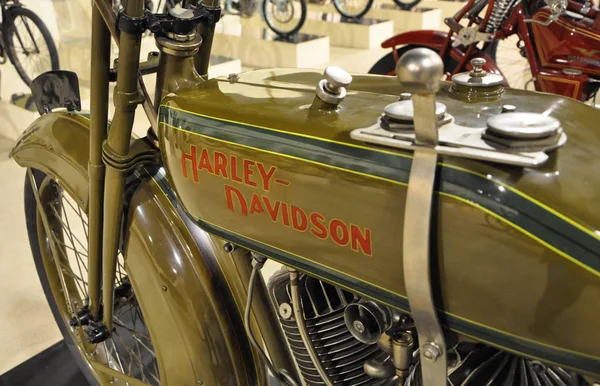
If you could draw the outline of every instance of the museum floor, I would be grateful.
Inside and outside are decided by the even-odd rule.
[[[0,114],[0,175],[2,179],[0,190],[0,234],[2,238],[0,249],[0,330],[0,375],[60,341],[61,337],[50,312],[40,285],[30,254],[23,213],[23,191],[24,171],[7,157],[16,138],[37,115],[9,103],[13,94],[28,91],[9,64],[1,67]],[[325,55],[317,50],[310,54],[315,56],[311,63],[304,63],[303,67],[313,67],[323,70],[327,64],[340,66],[351,72],[365,73],[387,51],[376,46],[372,48],[357,48],[334,46],[330,40],[327,54],[329,61],[318,55]],[[513,41],[500,44],[499,64],[507,77],[516,87],[523,86],[525,62],[519,57]],[[211,75],[223,75],[240,69],[247,70],[259,67],[270,67],[272,63],[250,63],[242,61],[222,61],[232,67],[215,68]],[[50,0],[30,1],[33,10],[44,12],[44,20],[55,20]],[[218,54],[223,57],[235,57],[235,52],[227,52],[227,45],[221,44]],[[140,119],[136,126],[137,133],[144,134],[146,124],[139,113]],[[65,44],[54,22],[55,39],[61,44]],[[274,50],[270,55],[285,55]],[[148,38],[147,46],[152,47],[152,41]],[[236,52],[233,43],[229,48]],[[81,94],[84,99],[86,94],[84,89]],[[83,60],[83,69],[88,64]],[[241,57],[247,54],[237,52]],[[268,54],[262,57],[268,59]]]

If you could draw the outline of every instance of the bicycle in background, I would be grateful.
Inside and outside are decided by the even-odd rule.
[[[0,25],[0,64],[6,63],[7,59],[12,63],[22,80],[30,87],[33,78],[47,71],[59,69],[59,59],[56,46],[48,29],[39,16],[29,9],[25,8],[19,0],[0,0],[0,4],[2,15],[2,21]]]

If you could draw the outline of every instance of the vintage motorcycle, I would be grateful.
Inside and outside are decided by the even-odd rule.
[[[91,383],[118,385],[447,385],[591,385],[600,378],[600,235],[600,207],[595,205],[600,189],[600,133],[593,128],[600,112],[570,98],[503,88],[501,75],[486,72],[482,59],[473,60],[473,71],[455,76],[452,83],[439,81],[444,67],[440,57],[428,49],[415,49],[400,57],[397,76],[350,75],[338,67],[328,67],[324,74],[302,69],[268,69],[206,80],[211,40],[221,12],[218,3],[187,1],[186,8],[171,14],[144,14],[142,0],[129,0],[117,22],[109,0],[96,0],[93,12],[91,111],[81,113],[76,74],[64,71],[47,72],[33,81],[33,93],[41,116],[23,133],[10,154],[26,170],[25,211],[32,252],[44,291],[64,338]],[[146,29],[154,33],[160,53],[139,64],[140,40]],[[142,105],[151,127],[145,137],[131,137],[136,106]],[[157,72],[155,97],[152,103],[140,73]],[[110,35],[121,46],[116,68],[110,69]],[[261,271],[267,261],[284,265],[265,281]],[[113,120],[108,121],[108,89],[115,79]]]
[[[600,12],[589,2],[585,3],[569,0],[553,0],[541,8],[539,0],[470,0],[454,17],[444,20],[450,29],[448,33],[440,31],[413,31],[397,35],[382,43],[383,48],[392,48],[392,52],[375,64],[369,72],[377,74],[393,74],[396,62],[403,53],[416,46],[428,47],[439,52],[444,61],[446,74],[451,75],[471,69],[470,60],[476,57],[486,58],[486,70],[500,74],[502,70],[496,63],[496,52],[499,41],[518,35],[517,48],[521,56],[526,59],[532,76],[531,81],[537,90],[566,96],[585,101],[595,97],[600,85],[600,50],[595,49],[600,41]],[[460,24],[465,19],[466,25]]]

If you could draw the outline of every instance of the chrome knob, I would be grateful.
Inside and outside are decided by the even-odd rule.
[[[320,105],[319,100],[331,108],[335,108],[343,101],[347,94],[346,89],[352,82],[352,76],[343,69],[336,66],[328,66],[324,72],[324,79],[321,79],[317,85],[316,90],[316,98],[313,102],[313,106],[318,107]]]
[[[396,71],[398,78],[402,84],[404,91],[423,94],[430,93],[434,93],[439,90],[440,80],[444,72],[444,65],[442,60],[438,54],[432,50],[425,48],[416,48],[407,52],[401,56],[397,64]]]
[[[338,94],[342,91],[341,90],[347,87],[351,84],[352,80],[352,76],[343,69],[339,67],[335,66],[328,66],[324,72],[326,83],[325,85],[327,89],[333,93]]]
[[[483,66],[487,63],[485,59],[483,58],[477,57],[479,58],[473,58],[470,62],[472,66],[472,70],[470,74],[471,76],[476,77],[482,77],[486,75],[486,73],[483,69]]]

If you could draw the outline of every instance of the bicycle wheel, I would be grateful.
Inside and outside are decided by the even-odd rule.
[[[372,6],[374,0],[333,0],[334,6],[339,13],[343,16],[347,18],[354,19],[360,19],[369,11]]]
[[[283,36],[288,36],[296,34],[302,27],[305,21],[307,12],[306,0],[300,0],[299,3],[292,0],[262,0],[261,9],[268,27],[277,34]]]
[[[115,371],[127,377],[114,376],[118,379],[134,379],[150,385],[160,385],[162,367],[154,347],[150,331],[164,337],[165,332],[147,325],[131,279],[136,276],[128,272],[123,256],[119,256],[115,286],[114,329],[110,338],[99,344],[89,344],[85,330],[92,326],[82,326],[71,322],[74,312],[87,303],[87,237],[88,221],[85,212],[60,184],[40,171],[32,170],[41,205],[40,211],[28,174],[25,181],[25,209],[28,234],[32,252],[38,274],[51,309],[64,339],[87,379],[93,384],[112,384],[115,380],[110,373]],[[44,225],[43,215],[47,218],[48,229]]]
[[[536,86],[534,78],[532,74],[526,52],[523,46],[518,46],[519,41],[518,36],[514,35],[506,39],[492,42],[487,48],[486,53],[493,59],[497,66],[501,69],[506,80],[511,88],[524,89],[532,91],[536,91]]]
[[[6,10],[6,17],[4,23],[4,36],[5,44],[9,58],[15,67],[19,75],[26,84],[30,86],[32,79],[45,72],[59,69],[59,59],[57,49],[49,31],[41,19],[32,11],[26,8],[20,7],[11,7]]]
[[[416,6],[422,0],[393,0],[394,2],[400,9],[405,10],[409,10]]]

